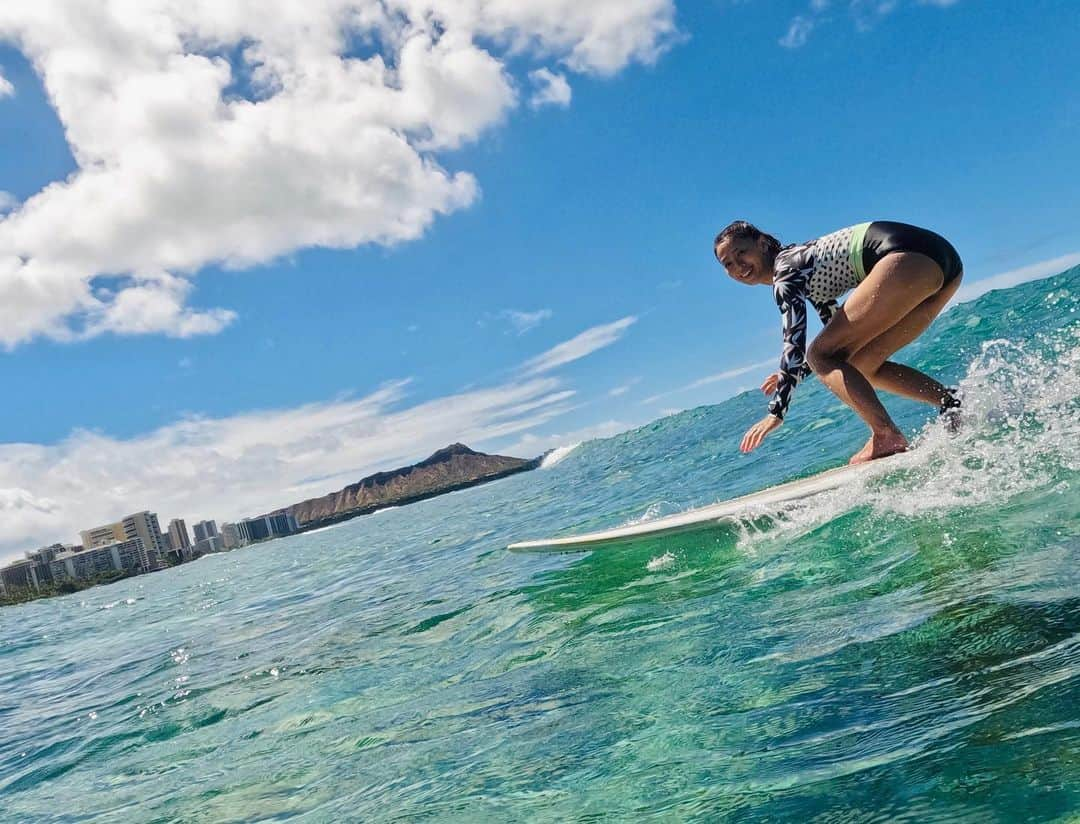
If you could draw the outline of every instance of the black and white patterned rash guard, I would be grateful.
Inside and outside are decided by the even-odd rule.
[[[786,247],[775,258],[773,282],[774,298],[782,315],[783,351],[781,355],[777,388],[768,408],[769,414],[784,420],[793,391],[800,381],[812,371],[806,362],[807,339],[807,300],[816,308],[823,323],[827,324],[838,309],[837,298],[856,286],[864,277],[862,253],[864,239],[869,222],[843,229],[803,244]]]

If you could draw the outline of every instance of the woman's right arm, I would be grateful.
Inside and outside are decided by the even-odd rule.
[[[806,270],[792,268],[778,272],[774,281],[774,296],[782,315],[783,348],[773,398],[769,405],[769,414],[783,421],[789,406],[792,393],[806,372],[807,324],[806,297],[805,290]]]

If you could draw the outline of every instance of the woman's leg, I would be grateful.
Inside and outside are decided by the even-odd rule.
[[[872,430],[867,446],[852,458],[853,463],[885,456],[906,449],[908,443],[878,399],[871,384],[860,370],[849,361],[854,355],[898,324],[923,303],[943,290],[944,273],[933,259],[919,253],[899,252],[882,258],[855,290],[808,349],[807,358],[814,371],[828,388],[856,412]]]
[[[937,407],[948,397],[948,389],[935,379],[911,367],[891,361],[886,361],[877,367],[865,367],[858,359],[852,359],[852,363],[866,376],[876,390],[884,390],[894,394]]]
[[[868,379],[875,389],[880,389],[937,407],[949,396],[946,387],[931,377],[910,367],[888,360],[895,352],[912,342],[921,335],[944,309],[960,286],[962,274],[943,287],[940,291],[918,306],[899,322],[858,351],[850,358],[850,362]]]

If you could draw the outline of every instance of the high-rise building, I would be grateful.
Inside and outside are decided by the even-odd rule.
[[[156,513],[145,511],[128,516],[122,521],[126,541],[136,537],[141,538],[151,560],[162,559],[166,551],[164,540],[158,521]]]
[[[221,528],[221,536],[224,549],[229,550],[237,548],[242,545],[240,539],[239,533],[236,524],[225,522]]]
[[[215,520],[205,520],[195,524],[193,528],[194,538],[196,542],[201,541],[219,534]]]
[[[220,552],[225,549],[222,537],[219,535],[214,535],[196,542],[187,552],[190,558],[196,558],[206,554]]]
[[[268,539],[270,536],[269,528],[265,518],[255,518],[253,519],[244,519],[236,523],[237,530],[242,544],[246,545],[258,541]]]
[[[275,536],[284,536],[293,534],[298,531],[299,527],[295,516],[284,512],[277,512],[271,514],[266,517],[270,524],[271,533]]]
[[[141,538],[152,563],[156,564],[164,559],[164,555],[168,551],[164,537],[161,532],[156,513],[145,511],[127,516],[120,521],[80,532],[85,550],[134,539]]]
[[[39,590],[42,582],[39,580],[34,562],[28,559],[20,559],[0,569],[0,593],[8,594],[16,590]]]
[[[191,543],[185,521],[182,519],[173,519],[169,524],[168,531],[168,535],[170,543],[170,550],[177,553],[181,553],[185,549],[190,547]]]
[[[298,523],[294,516],[281,512],[250,519],[241,520],[235,526],[241,544],[247,544],[257,541],[293,534],[298,531]]]
[[[147,551],[141,538],[137,537],[129,540],[92,548],[79,552],[59,552],[50,564],[51,575],[55,581],[62,581],[66,579],[88,579],[98,575],[115,571],[146,572],[156,568],[156,562]]]
[[[85,549],[89,549],[113,543],[124,538],[123,523],[118,522],[86,530],[81,532],[82,545]]]
[[[34,551],[25,553],[25,557],[33,564],[39,585],[52,583],[50,564],[58,554],[70,550],[62,544],[57,543]]]

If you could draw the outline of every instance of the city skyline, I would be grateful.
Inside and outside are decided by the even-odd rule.
[[[173,518],[166,533],[161,531],[156,513],[145,510],[125,516],[118,521],[80,531],[82,544],[55,543],[24,552],[21,557],[0,563],[0,595],[11,596],[18,590],[40,594],[43,588],[70,580],[89,582],[91,586],[99,583],[98,576],[116,573],[141,574],[165,570],[174,565],[189,562],[205,555],[239,548],[263,541],[298,533],[299,525],[294,516],[279,512],[223,523],[220,532],[215,520],[203,520],[194,525],[194,543],[186,536],[186,525],[183,519]],[[168,555],[176,556],[171,562]]]

